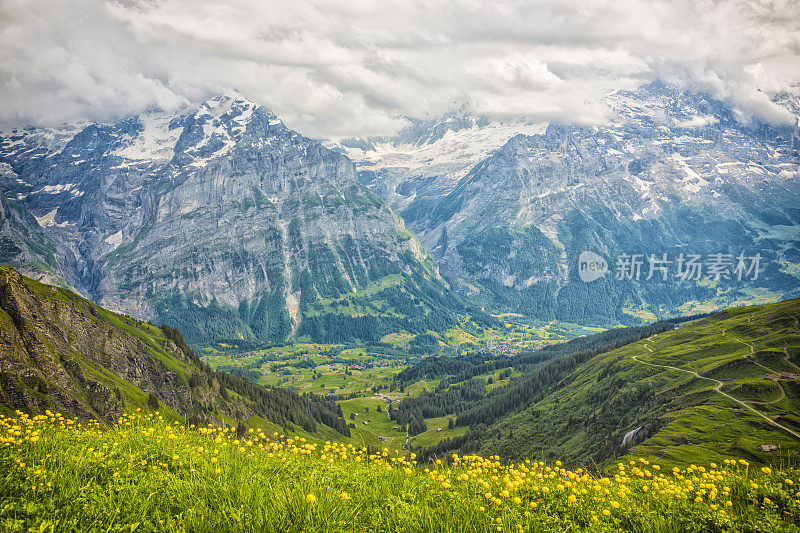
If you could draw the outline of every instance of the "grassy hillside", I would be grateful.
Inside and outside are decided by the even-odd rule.
[[[473,451],[479,448],[485,427],[531,402],[535,397],[560,380],[560,376],[596,355],[673,327],[673,322],[663,322],[650,325],[616,329],[574,339],[564,343],[547,346],[539,350],[513,356],[501,355],[494,356],[477,353],[455,358],[451,357],[425,358],[397,374],[396,379],[400,385],[431,383],[427,391],[413,397],[405,397],[391,412],[392,419],[398,427],[407,428],[410,437],[421,436],[406,443],[414,448],[421,449],[426,456],[454,449]],[[451,427],[450,419],[455,419],[456,427]],[[467,425],[474,426],[469,432],[465,431]]]
[[[620,464],[609,477],[564,469],[559,462],[525,461],[510,465],[496,457],[452,456],[447,460],[418,465],[415,457],[335,443],[313,444],[304,439],[254,431],[241,436],[225,428],[192,428],[167,423],[156,416],[135,414],[121,418],[117,426],[104,430],[63,418],[58,412],[35,417],[0,418],[0,527],[5,531],[177,531],[208,532],[233,531],[389,531],[398,532],[501,531],[788,531],[800,528],[800,471],[751,467],[745,460],[667,469],[645,460]]]
[[[158,410],[169,420],[213,421],[230,424],[241,422],[314,432],[350,434],[337,405],[314,397],[304,397],[287,390],[262,388],[223,372],[214,372],[194,354],[178,331],[166,326],[159,328],[104,309],[65,289],[46,285],[24,277],[12,268],[0,266],[0,410],[9,413],[16,409],[31,413],[40,413],[49,409],[109,423],[137,409]]]
[[[800,382],[796,379],[766,380],[765,375],[786,371],[800,374],[800,326],[800,299],[780,303],[732,309],[591,358],[547,390],[543,397],[480,434],[481,450],[516,457],[558,457],[574,463],[602,462],[624,454],[662,459],[667,462],[708,461],[726,457],[744,457],[751,461],[768,462],[777,454],[795,460],[800,452]],[[766,454],[756,450],[762,444],[777,445],[780,450]]]

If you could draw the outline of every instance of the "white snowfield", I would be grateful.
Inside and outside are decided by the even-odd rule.
[[[42,227],[51,227],[66,228],[75,225],[65,221],[61,223],[57,223],[55,220],[58,210],[58,208],[56,208],[51,211],[40,217],[35,217],[38,224]]]

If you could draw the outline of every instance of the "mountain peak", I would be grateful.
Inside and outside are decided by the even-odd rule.
[[[455,133],[465,130],[487,126],[491,122],[486,118],[469,113],[462,109],[448,112],[440,116],[427,119],[414,119],[406,117],[410,122],[397,134],[397,140],[402,143],[421,146],[434,143],[440,140],[449,132]]]
[[[238,115],[236,114],[251,112],[258,109],[270,117],[276,117],[271,111],[236,92],[221,93],[205,100],[199,105],[195,114],[209,114],[217,117],[229,114]]]
[[[433,271],[418,244],[384,203],[358,183],[354,163],[286,127],[273,113],[240,96],[218,95],[181,112],[153,111],[108,125],[91,125],[70,139],[60,151],[4,151],[6,138],[0,137],[0,160],[9,162],[3,180],[20,209],[34,215],[9,226],[12,239],[26,231],[35,236],[26,241],[59,255],[51,262],[63,280],[99,302],[132,315],[181,326],[191,342],[282,342],[296,333],[327,342],[355,338],[378,341],[384,331],[401,327],[419,332],[453,325],[451,310],[459,308]],[[376,301],[399,297],[406,317],[393,316],[372,305],[353,316],[338,310],[362,298],[353,294],[375,287]],[[22,264],[42,260],[19,245],[11,258]],[[413,289],[437,296],[412,301]],[[334,305],[311,308],[317,298],[338,302]]]
[[[605,100],[614,115],[611,121],[611,126],[619,126],[623,123],[640,125],[685,128],[690,129],[701,128],[721,123],[735,124],[739,123],[732,108],[706,93],[688,89],[682,89],[659,80],[655,80],[634,90],[614,91],[605,96]]]
[[[284,127],[283,123],[274,113],[235,92],[217,95],[205,100],[195,108],[185,110],[181,113],[169,113],[161,111],[152,111],[132,118],[139,126],[138,132],[132,133],[116,154],[128,159],[160,161],[169,160],[177,153],[182,153],[193,157],[193,166],[204,166],[212,158],[224,156],[241,140],[251,121],[256,117],[266,122],[269,127]]]

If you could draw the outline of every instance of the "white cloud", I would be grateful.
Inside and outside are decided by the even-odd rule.
[[[774,122],[787,121],[787,115],[768,101],[772,95],[800,81],[800,9],[794,0],[704,0],[588,0],[512,1],[442,0],[369,1],[297,0],[292,2],[252,0],[6,0],[0,4],[0,120],[6,124],[53,124],[80,119],[109,120],[155,107],[171,109],[232,88],[277,112],[287,124],[309,135],[323,137],[389,133],[401,125],[397,115],[422,117],[459,106],[498,117],[588,123],[604,121],[607,113],[601,97],[608,89],[631,88],[655,78],[709,91],[735,105],[741,113]]]

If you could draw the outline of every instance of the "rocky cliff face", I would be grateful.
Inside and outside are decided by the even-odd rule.
[[[164,414],[180,415],[201,420],[245,420],[254,415],[287,427],[296,424],[313,431],[317,421],[345,430],[344,422],[334,408],[323,402],[312,402],[288,391],[269,391],[224,374],[211,372],[183,343],[180,335],[106,310],[63,288],[43,284],[22,276],[11,267],[0,267],[0,406],[30,412],[57,411],[82,417],[112,422],[121,414],[140,408],[147,410],[161,409]],[[150,394],[159,400],[159,406],[151,405]]]
[[[416,198],[403,212],[409,226],[437,259],[442,273],[453,285],[491,305],[522,311],[543,318],[606,324],[796,295],[800,286],[800,182],[797,127],[773,127],[746,121],[722,103],[706,96],[654,83],[635,91],[610,94],[607,101],[616,116],[608,126],[591,128],[550,125],[542,135],[515,135],[491,155],[473,166],[457,184],[425,200],[425,209],[415,209]],[[682,254],[700,254],[705,262],[712,253],[733,254],[734,269],[737,254],[762,255],[759,279],[745,282],[703,279],[686,282],[674,279],[678,264],[672,263],[669,281],[645,280],[650,265],[644,260],[642,281],[611,279],[619,256],[656,254],[674,261]],[[578,256],[587,249],[604,257],[611,272],[603,279],[584,284],[578,277]],[[797,114],[796,100],[784,94],[776,100]],[[392,166],[391,161],[363,159],[365,167]]]
[[[27,265],[29,272],[38,278],[55,279],[55,273],[57,269],[55,248],[45,235],[34,217],[17,201],[8,199],[4,195],[0,195],[0,264],[14,264]],[[12,188],[21,181],[8,164],[0,163],[0,186],[5,190]]]
[[[0,157],[20,178],[5,185],[6,195],[28,208],[58,252],[59,273],[67,282],[98,303],[141,318],[173,323],[194,343],[221,341],[280,341],[299,333],[335,339],[363,336],[354,322],[370,316],[377,323],[436,313],[447,290],[417,242],[383,201],[358,183],[352,161],[291,130],[267,110],[239,97],[219,97],[178,115],[152,113],[110,125],[90,125],[69,130],[27,130],[10,132],[0,138]],[[404,304],[390,309],[377,287],[397,293]],[[361,299],[348,315],[328,306],[356,297]]]
[[[2,322],[0,350],[2,363],[4,403],[10,407],[26,410],[50,407],[84,417],[95,417],[111,420],[124,412],[124,400],[116,376],[140,388],[141,393],[158,391],[166,404],[176,409],[188,402],[189,388],[187,382],[179,383],[179,374],[148,353],[148,348],[154,348],[164,357],[178,361],[181,367],[187,363],[173,342],[153,346],[151,337],[154,332],[135,329],[135,334],[126,334],[122,329],[110,326],[113,318],[124,323],[125,319],[100,310],[89,302],[70,297],[64,289],[28,282],[15,270],[4,266],[0,271],[0,303]]]

